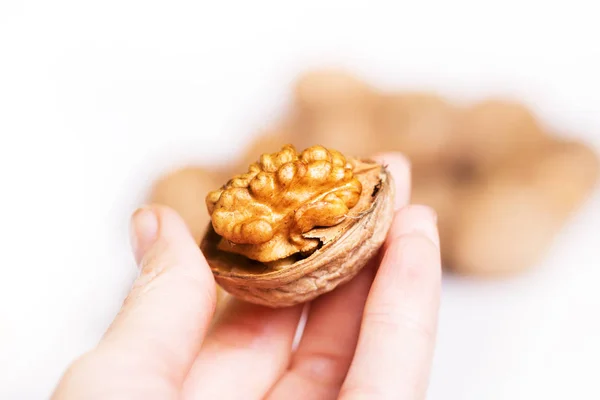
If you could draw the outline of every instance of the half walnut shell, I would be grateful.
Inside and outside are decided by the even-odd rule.
[[[216,202],[225,190],[239,191],[240,177],[248,181],[248,174],[241,175],[231,180],[219,190],[211,193],[207,198],[208,207],[213,219],[200,245],[218,284],[232,295],[246,301],[271,307],[285,307],[309,301],[352,279],[377,252],[383,243],[391,225],[394,209],[394,187],[392,178],[385,166],[371,160],[347,159],[337,152],[316,145],[297,155],[292,146],[285,146],[282,152],[271,155],[280,157],[284,151],[292,151],[293,159],[286,153],[281,165],[271,169],[277,175],[277,169],[288,168],[290,163],[304,160],[309,172],[300,174],[305,178],[296,177],[293,185],[305,184],[305,189],[294,188],[298,192],[313,190],[310,195],[299,195],[301,203],[287,202],[292,205],[287,218],[271,218],[263,216],[261,220],[271,221],[273,227],[270,231],[285,232],[293,237],[295,226],[310,227],[301,231],[301,237],[286,242],[271,232],[270,241],[261,245],[241,244],[232,243],[226,236],[229,232],[235,239],[248,230],[243,225],[257,226],[255,218],[249,217],[249,224],[236,223],[240,228],[233,229],[234,224],[216,220],[215,209],[224,205]],[[335,188],[323,181],[305,183],[312,164],[322,163],[325,157],[334,165],[342,165],[346,170],[345,178],[339,173],[340,179]],[[300,211],[307,209],[327,210],[321,221],[328,221],[325,226],[318,223],[319,218],[307,225],[306,220],[298,222]],[[323,201],[332,198],[332,193],[337,193],[335,201],[344,200],[348,206],[341,217],[332,219],[331,213],[337,211],[328,204],[323,209]],[[230,202],[233,219],[256,206],[257,199],[250,201],[247,207],[243,205],[243,195],[239,201]],[[276,260],[271,256],[290,244],[297,244],[297,252]],[[358,196],[351,199],[347,187],[359,188]],[[273,208],[275,214],[283,196],[274,196]],[[260,162],[251,166],[249,171],[255,171],[263,166]],[[265,254],[256,254],[255,248],[265,249]],[[318,156],[305,156],[308,151]],[[224,236],[219,235],[215,230],[216,226]],[[310,208],[312,204],[318,204],[317,208]],[[277,226],[273,221],[279,221]]]

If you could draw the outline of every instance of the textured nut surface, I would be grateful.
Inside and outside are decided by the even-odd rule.
[[[262,155],[259,162],[251,165],[247,173],[235,177],[220,189],[207,194],[207,205],[215,232],[222,237],[219,248],[223,250],[244,255],[249,258],[263,262],[275,261],[300,252],[305,253],[315,250],[319,243],[317,239],[304,237],[303,234],[318,226],[332,226],[341,222],[358,201],[362,188],[361,184],[353,173],[354,166],[346,160],[341,153],[318,146],[313,146],[298,154],[292,146],[286,144],[280,152]]]
[[[248,301],[273,307],[282,307],[308,301],[353,278],[382,245],[392,220],[393,210],[393,186],[390,175],[382,164],[366,160],[347,160],[339,153],[316,145],[297,155],[298,160],[294,160],[292,148],[286,146],[280,153],[261,158],[262,169],[268,169],[271,177],[285,165],[303,164],[308,170],[303,176],[313,176],[319,179],[310,179],[312,184],[304,183],[290,193],[284,213],[280,209],[282,196],[271,195],[278,201],[266,201],[266,197],[258,197],[263,203],[242,196],[237,213],[233,204],[223,208],[236,215],[233,224],[225,218],[220,222],[215,222],[215,217],[230,217],[230,214],[217,214],[223,198],[223,193],[231,189],[235,194],[239,188],[252,188],[252,181],[265,171],[256,171],[256,165],[249,170],[255,177],[237,176],[221,189],[207,195],[207,205],[214,220],[200,246],[219,284],[230,293]],[[266,226],[260,226],[251,214],[256,208]],[[246,243],[232,245],[219,232]],[[309,173],[308,165],[319,162],[320,167]],[[234,228],[245,223],[251,223],[250,228]],[[324,166],[323,158],[329,159],[329,167]]]

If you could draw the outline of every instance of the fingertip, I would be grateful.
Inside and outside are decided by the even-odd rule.
[[[405,156],[397,152],[387,152],[376,154],[373,158],[387,167],[393,178],[395,186],[395,209],[397,210],[409,203],[411,192],[411,163]]]
[[[429,240],[439,249],[439,236],[437,226],[437,213],[429,206],[413,204],[405,206],[396,212],[392,224],[388,238],[388,243],[392,242],[401,236],[416,233],[421,234]]]
[[[161,259],[168,259],[171,266],[185,266],[189,268],[193,265],[201,265],[207,268],[201,268],[197,270],[208,270],[208,266],[206,260],[183,218],[174,210],[168,206],[160,205],[150,205],[143,207],[144,212],[151,212],[156,218],[158,231],[154,242],[145,248],[145,252],[140,259],[139,263],[142,270],[154,270],[157,268],[163,268],[165,263],[160,262]],[[141,215],[141,210],[133,214],[136,219]],[[213,275],[208,272],[202,272],[204,274]],[[194,276],[199,272],[196,270]]]
[[[165,275],[181,277],[193,284],[202,286],[207,293],[212,310],[216,301],[216,290],[213,276],[206,260],[184,221],[175,210],[163,205],[147,205],[137,210],[132,217],[132,227],[135,257],[140,269],[140,275],[133,285],[133,290],[151,286],[162,280],[156,280],[157,276]],[[168,284],[165,288],[173,291],[182,290]],[[154,228],[155,237],[151,237]]]
[[[167,206],[151,204],[139,207],[132,215],[130,221],[130,240],[132,248],[137,264],[141,265],[143,259],[146,254],[160,238],[169,241],[174,240],[181,241],[185,243],[187,238],[191,236],[190,230],[177,212]]]
[[[394,218],[386,244],[385,251],[379,273],[378,281],[382,287],[388,287],[389,285],[403,287],[407,285],[412,286],[428,285],[432,284],[437,285],[441,275],[441,263],[439,237],[436,223],[437,219],[436,213],[429,206],[415,205],[409,205],[398,211]],[[392,292],[398,290],[393,288]]]
[[[161,228],[161,233],[168,235],[178,234],[181,235],[187,235],[191,237],[191,232],[182,217],[173,209],[167,206],[157,204],[149,206],[154,212],[156,214],[162,229]]]
[[[439,287],[441,276],[441,266],[439,254],[439,249],[433,241],[421,232],[414,232],[405,234],[396,238],[392,243],[382,262],[381,273],[384,277],[383,280],[387,285],[392,279],[396,283],[391,285],[396,288],[389,292],[396,292],[398,287],[403,287],[410,286],[423,288],[424,293],[430,292],[430,287]]]

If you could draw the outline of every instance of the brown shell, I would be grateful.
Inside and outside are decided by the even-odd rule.
[[[394,187],[391,175],[385,167],[372,161],[362,160],[363,165],[369,165],[373,167],[355,173],[363,186],[363,190],[358,204],[351,209],[346,219],[334,227],[315,229],[305,234],[310,237],[319,238],[322,244],[320,248],[306,258],[290,262],[281,268],[251,260],[245,257],[219,250],[217,246],[221,238],[210,226],[200,245],[218,283],[231,294],[246,301],[271,307],[285,307],[309,301],[352,279],[376,253],[384,241],[392,221],[394,209]]]

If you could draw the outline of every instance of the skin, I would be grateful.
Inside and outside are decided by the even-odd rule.
[[[262,399],[425,399],[436,333],[441,277],[439,242],[434,211],[424,206],[408,205],[410,193],[410,166],[399,154],[384,154],[376,158],[388,164],[396,183],[396,214],[386,242],[377,258],[349,283],[315,300],[307,307],[308,315],[303,335],[296,349],[292,351],[293,340],[302,311],[302,306],[280,309],[271,309],[230,299],[215,317],[216,292],[213,277],[205,260],[181,218],[172,210],[158,206],[141,207],[132,217],[132,237],[134,252],[141,271],[119,313],[97,347],[74,362],[65,373],[53,395],[53,399]]]

